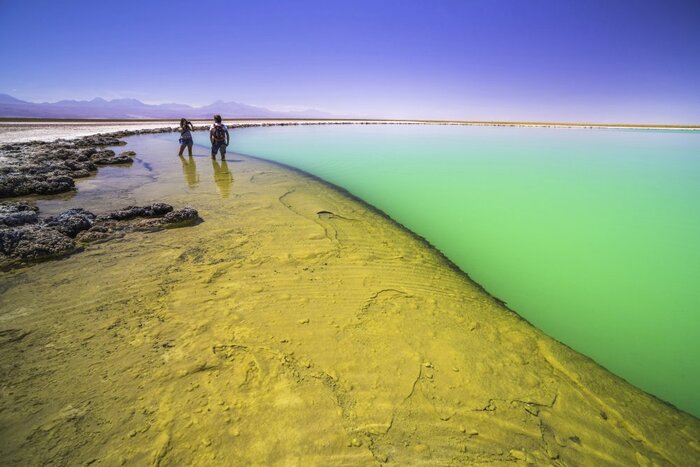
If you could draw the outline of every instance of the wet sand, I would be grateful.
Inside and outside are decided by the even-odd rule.
[[[0,375],[0,456],[6,464],[299,465],[469,465],[695,465],[700,457],[700,421],[625,383],[586,358],[546,336],[486,294],[429,245],[364,204],[311,177],[274,164],[231,154],[227,163],[194,157],[197,169],[173,156],[177,177],[160,176],[157,189],[173,204],[184,204],[197,189],[196,207],[205,221],[196,227],[146,234],[91,247],[76,257],[0,274]],[[133,188],[129,201],[139,204],[154,196],[145,186]],[[103,201],[102,206],[124,204],[124,200]]]

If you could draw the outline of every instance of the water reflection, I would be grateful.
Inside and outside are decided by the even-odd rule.
[[[189,156],[187,159],[181,155],[179,157],[182,163],[182,167],[184,176],[187,183],[190,188],[193,188],[197,186],[199,182],[199,175],[196,167],[196,163],[193,157]]]
[[[212,159],[212,163],[214,176],[214,180],[222,198],[228,198],[230,195],[233,182],[233,177],[228,167],[228,163],[225,159],[218,162],[214,159]]]

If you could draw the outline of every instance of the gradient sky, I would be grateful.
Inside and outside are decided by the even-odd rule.
[[[477,0],[236,1],[40,1],[0,0],[0,92],[31,101],[130,97],[151,103],[176,102],[203,105],[219,99],[288,110],[311,107],[343,115],[408,118],[683,123],[700,124],[700,0],[619,1],[603,0]]]

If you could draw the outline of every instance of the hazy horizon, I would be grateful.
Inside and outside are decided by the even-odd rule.
[[[0,91],[0,95],[6,95],[27,102],[34,104],[54,104],[65,101],[70,102],[90,102],[102,100],[109,102],[123,100],[135,100],[143,104],[150,105],[186,105],[195,108],[206,107],[220,102],[225,103],[234,102],[254,106],[257,104],[244,102],[234,99],[229,100],[219,99],[215,101],[199,104],[195,104],[179,101],[156,101],[145,99],[139,99],[129,96],[110,98],[106,98],[102,96],[96,96],[85,98],[64,97],[59,99],[54,99],[48,101],[21,99],[11,93]],[[306,110],[311,108],[307,106],[288,106],[289,108],[274,109],[267,107],[271,110],[279,110],[283,111],[290,110]],[[266,107],[261,105],[258,107]]]
[[[291,112],[298,111],[301,116],[286,116],[250,117],[231,115],[225,112],[220,112],[225,119],[257,120],[303,119],[326,120],[365,120],[430,121],[489,123],[507,123],[542,124],[609,125],[617,126],[636,125],[651,126],[655,125],[684,128],[700,127],[700,124],[688,123],[677,124],[661,122],[643,123],[633,121],[619,122],[594,121],[534,120],[512,120],[444,119],[435,118],[431,119],[411,118],[371,117],[348,115],[334,115],[314,117],[302,116],[303,112],[320,110],[314,108],[304,107],[296,109],[275,109],[232,101],[228,102],[221,101],[222,104],[234,103],[258,108],[275,112]],[[52,105],[64,102],[89,103],[97,100],[106,102],[134,100],[142,104],[157,106],[164,106],[171,105],[175,106],[186,105],[196,111],[205,108],[213,106],[218,102],[197,106],[181,102],[150,103],[131,98],[125,98],[105,99],[98,96],[91,99],[63,99],[51,102],[38,102],[24,101],[32,104],[41,105]],[[26,119],[35,120],[97,120],[101,121],[110,120],[118,121],[141,120],[171,120],[176,117],[164,115],[159,117],[103,117],[99,116],[75,117],[9,117],[0,115],[0,120],[22,120]],[[211,116],[196,116],[189,117],[191,121],[210,120]],[[0,92],[0,96],[8,94]]]
[[[0,41],[7,46],[0,48],[4,71],[0,78],[0,91],[29,102],[131,98],[150,104],[179,103],[200,107],[222,99],[280,111],[312,108],[337,115],[371,118],[686,124],[700,123],[700,3],[688,1],[639,1],[633,7],[604,1],[568,2],[545,0],[535,3],[514,1],[485,2],[359,1],[348,5],[315,1],[199,5],[177,1],[98,3],[80,0],[68,3],[3,1],[0,19]]]

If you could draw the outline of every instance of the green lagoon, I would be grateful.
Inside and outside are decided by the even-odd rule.
[[[429,241],[493,295],[536,326],[634,384],[696,416],[700,415],[700,261],[700,132],[611,129],[398,125],[334,125],[251,128],[233,131],[231,150],[285,164],[312,174],[349,191]],[[196,143],[207,145],[206,134],[197,134]]]

